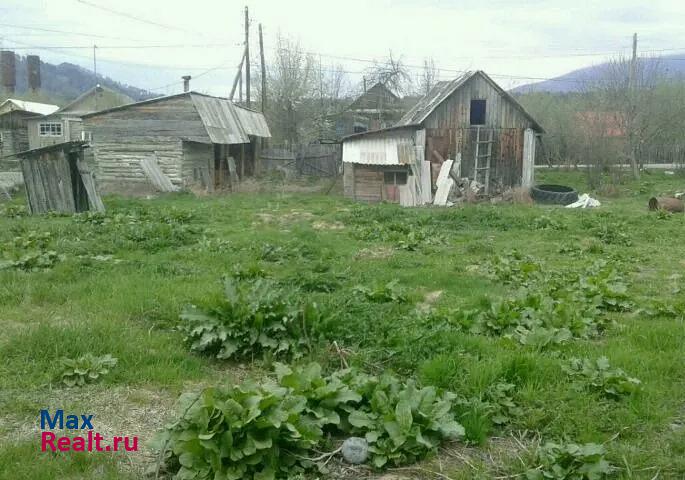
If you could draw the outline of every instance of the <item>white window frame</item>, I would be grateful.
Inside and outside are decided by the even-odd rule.
[[[61,122],[41,122],[38,126],[39,136],[44,137],[59,137],[63,136],[63,126]]]

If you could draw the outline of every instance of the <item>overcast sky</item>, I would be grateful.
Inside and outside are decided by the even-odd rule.
[[[167,94],[181,91],[181,74],[197,75],[216,67],[192,81],[193,89],[220,95],[228,93],[243,49],[243,7],[248,4],[252,21],[251,44],[252,62],[258,62],[257,23],[263,23],[267,61],[273,54],[277,32],[299,41],[303,49],[320,55],[324,68],[340,63],[348,73],[353,84],[361,82],[362,73],[373,60],[382,60],[391,51],[409,65],[421,65],[425,57],[433,57],[442,79],[457,77],[459,70],[483,69],[506,88],[565,73],[576,68],[599,63],[613,55],[629,53],[632,32],[639,33],[639,52],[685,53],[685,4],[682,0],[649,2],[620,0],[589,1],[549,0],[516,1],[494,0],[398,0],[394,1],[258,0],[117,0],[3,0],[0,6],[0,33],[5,48],[14,48],[17,54],[38,54],[46,62],[70,61],[92,69],[92,44],[97,44],[98,72],[125,83]],[[175,47],[147,48],[153,45]],[[83,47],[58,49],[53,47]]]

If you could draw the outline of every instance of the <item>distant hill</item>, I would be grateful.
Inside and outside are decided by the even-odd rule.
[[[37,100],[59,104],[63,104],[74,99],[98,83],[135,100],[143,100],[157,96],[143,89],[128,85],[100,75],[95,80],[92,72],[80,66],[70,63],[63,63],[56,65],[41,61],[41,91],[36,94],[29,92],[28,87],[26,58],[17,54],[16,59],[17,84],[14,96],[23,98],[31,97]],[[4,92],[0,92],[0,97],[9,96]]]
[[[605,62],[600,64],[578,69],[552,79],[520,86],[511,90],[512,93],[527,93],[538,92],[561,93],[569,93],[581,91],[585,85],[596,81],[602,78],[607,72],[610,64]],[[656,58],[640,58],[640,62],[646,62],[645,66],[648,70],[657,67],[662,71],[667,78],[681,78],[685,79],[685,57],[681,54],[660,57]]]

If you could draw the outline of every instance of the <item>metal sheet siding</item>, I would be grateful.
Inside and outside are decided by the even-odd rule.
[[[363,137],[346,140],[343,144],[343,163],[350,163],[372,165],[403,165],[409,163],[411,159],[406,155],[400,156],[400,151],[404,152],[406,149],[401,147],[405,145],[413,145],[413,131],[395,131],[382,135]]]

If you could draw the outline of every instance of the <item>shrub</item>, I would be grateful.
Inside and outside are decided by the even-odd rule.
[[[365,382],[362,391],[363,402],[349,413],[348,421],[352,427],[352,433],[364,436],[368,442],[373,465],[380,468],[387,464],[399,465],[413,462],[435,452],[443,439],[448,438],[457,439],[464,436],[464,428],[455,420],[451,411],[456,395],[449,393],[439,394],[434,387],[417,388],[412,380],[404,384],[394,377],[386,375],[377,379],[372,377]]]
[[[190,345],[192,351],[213,355],[220,359],[239,358],[252,358],[263,353],[268,353],[276,357],[298,357],[309,347],[307,341],[307,331],[311,323],[318,321],[319,313],[316,305],[296,301],[294,296],[272,280],[261,278],[243,281],[227,277],[224,284],[224,299],[215,305],[207,308],[200,308],[192,305],[185,307],[180,317],[183,322],[178,328],[185,334],[185,342]]]
[[[380,283],[376,284],[372,287],[368,287],[361,285],[357,285],[354,289],[354,293],[369,301],[382,303],[385,302],[406,303],[407,299],[404,289],[398,285],[400,284],[396,279],[384,284]]]
[[[374,465],[381,467],[387,463],[398,464],[414,460],[434,451],[443,438],[460,436],[463,430],[450,413],[452,395],[440,394],[432,388],[417,389],[412,382],[403,383],[390,376],[377,378],[347,370],[323,377],[320,365],[313,363],[305,367],[293,368],[280,364],[275,366],[276,380],[268,380],[261,384],[247,383],[231,387],[207,388],[198,395],[181,396],[179,418],[156,437],[155,443],[169,469],[177,474],[173,478],[205,480],[219,478],[236,480],[246,478],[262,479],[293,478],[334,453],[312,458],[312,450],[321,448],[325,432],[338,436],[354,433],[366,436]]]
[[[53,251],[44,251],[42,252],[31,252],[21,256],[21,257],[16,260],[0,261],[0,270],[7,269],[16,269],[28,272],[34,272],[53,268],[58,262],[64,260],[64,255],[60,255]]]
[[[567,443],[563,444],[548,442],[538,449],[536,453],[536,467],[528,470],[525,477],[529,480],[601,480],[611,474],[615,470],[605,458],[605,449],[603,445],[590,443],[584,444]]]
[[[618,399],[636,392],[640,390],[641,382],[636,378],[628,376],[623,370],[616,368],[611,368],[609,361],[606,357],[601,357],[594,361],[586,358],[581,360],[576,358],[570,360],[567,365],[563,367],[564,371],[575,381],[577,387],[581,389],[586,388],[600,393],[612,399]]]
[[[95,356],[89,353],[75,359],[63,358],[60,362],[62,369],[60,379],[67,387],[82,386],[86,384],[95,382],[103,376],[109,373],[110,369],[114,367],[117,363],[117,359],[108,354],[103,356]]]

